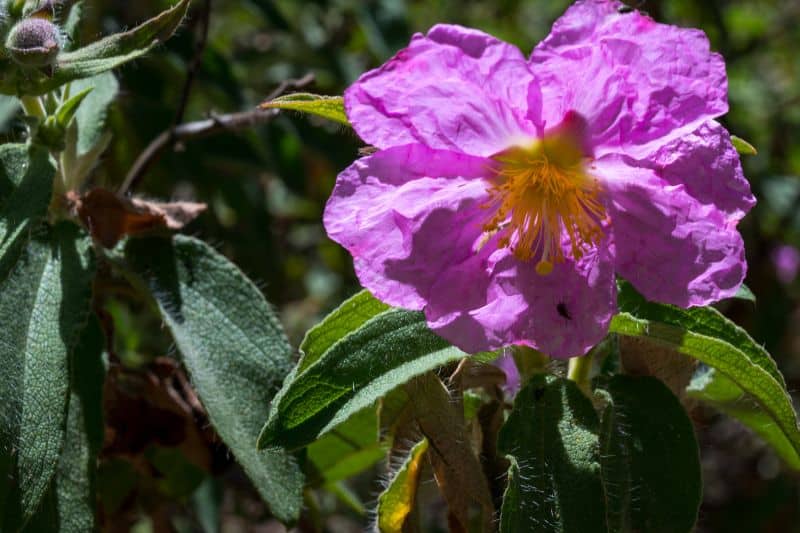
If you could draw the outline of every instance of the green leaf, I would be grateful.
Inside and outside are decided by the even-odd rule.
[[[617,374],[601,387],[609,393],[610,401],[603,413],[600,456],[607,503],[607,523],[610,531],[642,531],[671,533],[688,532],[693,529],[702,497],[702,483],[698,447],[692,424],[680,402],[662,382],[653,377],[635,377]]]
[[[414,508],[417,489],[419,483],[423,460],[428,447],[428,439],[424,439],[412,447],[408,456],[400,468],[393,476],[384,492],[379,496],[377,510],[378,529],[382,533],[402,533],[404,524]]]
[[[389,306],[379,301],[367,291],[364,290],[351,297],[332,312],[320,323],[309,330],[301,343],[300,350],[302,357],[297,366],[297,374],[301,373],[320,358],[333,344],[351,332],[356,330],[368,320],[380,313],[388,310]]]
[[[213,477],[208,477],[200,486],[192,497],[193,503],[193,508],[203,533],[219,533],[221,529],[221,522],[220,518],[224,495],[223,481]]]
[[[78,0],[70,6],[62,6],[62,10],[68,7],[69,11],[68,15],[62,27],[63,33],[67,39],[67,43],[64,48],[67,50],[73,49],[77,43],[79,36],[80,26],[81,20],[85,13],[85,0]]]
[[[731,134],[731,141],[734,147],[740,155],[757,155],[757,149],[751,144],[745,140],[737,136]]]
[[[259,290],[230,262],[207,245],[193,238],[176,236],[173,241],[157,238],[129,240],[125,248],[126,267],[135,272],[155,299],[188,369],[199,396],[208,412],[211,422],[252,480],[274,515],[284,522],[296,521],[301,507],[302,475],[293,457],[281,449],[257,451],[255,445],[260,426],[267,416],[270,401],[290,368],[292,351],[275,315]]]
[[[390,309],[365,322],[360,328],[338,341],[302,373],[288,380],[274,401],[269,419],[259,439],[259,447],[274,445],[292,448],[300,448],[314,441],[359,411],[371,405],[390,390],[416,376],[466,356],[462,351],[452,347],[428,328],[423,313],[394,309]]]
[[[78,189],[82,186],[95,164],[107,147],[111,139],[111,135],[107,130],[106,126],[109,109],[117,95],[119,85],[113,73],[108,72],[91,78],[73,82],[69,88],[73,91],[92,89],[78,109],[74,121],[66,131],[65,147],[60,156],[61,168],[67,190]]]
[[[29,147],[19,144],[8,144],[0,146],[0,280],[6,277],[29,237],[31,231],[46,214],[52,192],[55,169],[46,150],[38,147]]]
[[[699,307],[684,309],[669,305],[649,302],[642,296],[627,282],[621,282],[619,286],[618,305],[622,315],[628,315],[634,318],[673,326],[686,331],[718,339],[736,347],[746,358],[766,372],[784,388],[785,382],[775,362],[764,348],[752,339],[746,331],[735,324],[713,307]]]
[[[83,156],[91,151],[101,140],[106,132],[106,126],[109,109],[116,97],[119,89],[119,85],[113,73],[107,72],[90,78],[78,80],[72,83],[70,88],[72,92],[80,92],[91,88],[91,92],[79,107],[76,115],[77,139],[77,156]]]
[[[46,236],[32,240],[7,279],[0,284],[0,314],[3,318],[3,326],[0,330],[0,406],[0,470],[0,521],[5,531],[16,530],[29,519],[39,504],[57,469],[65,434],[69,389],[68,358],[86,322],[90,306],[93,265],[90,242],[75,225],[64,223],[49,231]]]
[[[800,456],[796,448],[792,444],[770,416],[748,395],[739,386],[719,372],[710,368],[703,368],[696,373],[686,390],[687,396],[702,401],[714,407],[723,413],[738,420],[761,436],[792,469],[800,470]]]
[[[734,298],[742,300],[749,301],[755,304],[757,301],[756,296],[748,286],[744,284],[742,284],[734,297]]]
[[[550,375],[539,374],[533,376],[516,397],[513,409],[499,434],[498,449],[509,457],[512,464],[509,474],[509,483],[501,509],[500,531],[514,533],[523,531],[579,533],[606,532],[604,497],[601,481],[598,448],[599,421],[591,402],[573,382]]]
[[[308,460],[312,463],[319,474],[319,482],[327,484],[348,478],[365,470],[384,458],[387,448],[379,439],[377,411],[376,407],[372,406],[352,416],[349,420],[310,445],[307,454]]]
[[[57,125],[62,128],[66,128],[77,112],[80,105],[93,89],[91,86],[83,89],[71,96],[64,102],[60,105],[55,114],[55,120]]]
[[[11,81],[6,81],[6,91],[12,88],[16,93],[33,96],[43,94],[72,81],[92,77],[119,67],[144,55],[170,38],[179,26],[185,15],[191,0],[180,0],[176,5],[133,29],[106,37],[82,48],[62,53],[57,57],[52,76],[42,74],[37,76],[19,76]]]
[[[71,357],[71,390],[67,422],[66,438],[56,479],[57,495],[61,531],[90,531],[94,529],[96,501],[95,491],[97,459],[104,440],[103,401],[103,389],[106,369],[102,357],[105,341],[102,329],[96,317],[92,317]]]
[[[261,109],[276,109],[296,111],[318,116],[349,127],[351,126],[345,112],[343,97],[339,96],[327,96],[308,93],[295,93],[282,96],[261,104]]]
[[[634,291],[628,283],[622,283],[618,300],[621,313],[614,317],[610,326],[611,332],[634,337],[641,337],[696,359],[720,372],[754,400],[782,433],[795,450],[800,452],[800,433],[795,412],[783,378],[769,354],[740,328],[711,307],[683,310],[673,306],[648,302]]]
[[[92,317],[70,357],[70,393],[65,440],[58,467],[47,496],[25,530],[34,533],[40,531],[95,531],[97,457],[103,444],[104,428],[102,407],[105,367],[102,357],[105,339],[97,317]]]
[[[0,95],[0,132],[6,132],[10,126],[11,122],[18,114],[20,110],[20,104],[18,99],[12,96]]]

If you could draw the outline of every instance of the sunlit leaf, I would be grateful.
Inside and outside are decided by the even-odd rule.
[[[367,291],[361,291],[344,302],[332,312],[325,317],[323,321],[309,330],[306,334],[300,346],[301,358],[297,366],[297,373],[301,373],[320,358],[331,346],[351,332],[356,330],[368,320],[380,313],[388,310],[389,306],[379,301]]]
[[[682,309],[672,306],[647,302],[629,284],[623,283],[618,298],[621,313],[613,318],[609,331],[624,335],[643,338],[691,357],[717,370],[748,395],[773,422],[796,451],[800,452],[800,433],[795,412],[783,378],[769,354],[744,331],[711,307]]]
[[[111,35],[86,46],[59,54],[54,65],[52,76],[28,71],[5,81],[4,92],[23,93],[27,95],[40,95],[75,80],[92,77],[119,67],[144,55],[170,38],[179,26],[187,11],[191,0],[181,0],[174,6],[131,30]]]
[[[791,469],[800,470],[800,453],[768,413],[763,410],[758,404],[735,383],[717,370],[706,368],[697,372],[686,390],[688,396],[707,403],[725,414],[738,420],[763,438],[787,464]]]
[[[261,104],[261,109],[275,109],[288,110],[300,112],[318,116],[346,126],[351,126],[345,112],[343,97],[339,96],[329,96],[317,95],[309,93],[295,93],[276,98]]]
[[[741,138],[735,135],[731,135],[731,141],[734,147],[740,155],[757,155],[757,149],[753,145]]]
[[[515,398],[514,407],[499,435],[498,449],[510,458],[509,482],[503,501],[500,519],[500,532],[515,533],[524,531],[589,533],[606,531],[604,495],[600,477],[599,446],[599,421],[591,402],[573,382],[550,375],[539,374],[532,377]]]
[[[377,510],[378,528],[381,533],[402,533],[405,522],[414,507],[417,489],[420,479],[420,474],[425,453],[428,448],[428,439],[424,439],[412,447],[408,456],[401,467],[393,476],[384,492],[379,496]]]
[[[364,322],[362,326],[334,344],[315,362],[286,382],[276,398],[268,421],[259,440],[260,446],[277,445],[293,448],[303,447],[320,437],[357,412],[369,406],[392,389],[418,375],[466,356],[463,352],[451,346],[428,328],[423,313],[394,309],[390,309]]]

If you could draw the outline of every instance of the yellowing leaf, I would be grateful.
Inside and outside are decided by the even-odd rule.
[[[279,97],[261,104],[261,109],[277,109],[297,111],[314,115],[342,124],[346,126],[350,126],[344,107],[343,97],[339,96],[329,96],[317,95],[309,93],[296,93]]]
[[[424,455],[428,448],[428,439],[423,439],[412,448],[406,461],[391,481],[389,485],[379,498],[377,511],[378,517],[378,529],[383,533],[402,533],[404,523],[413,509]]]
[[[757,155],[757,149],[751,144],[745,140],[741,138],[731,134],[731,141],[734,147],[740,155]]]

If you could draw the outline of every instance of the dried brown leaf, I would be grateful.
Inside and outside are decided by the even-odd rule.
[[[96,187],[81,195],[73,191],[67,194],[67,202],[70,209],[83,223],[96,241],[105,247],[111,248],[125,236],[142,234],[160,230],[179,231],[207,209],[206,204],[189,202],[176,202],[166,203],[133,198],[134,199],[123,198],[108,190]]]

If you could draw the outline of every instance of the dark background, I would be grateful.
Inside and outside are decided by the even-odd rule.
[[[321,223],[322,209],[338,172],[355,159],[360,143],[353,133],[322,121],[286,114],[263,126],[236,134],[227,133],[184,144],[160,158],[138,185],[135,193],[161,199],[188,199],[207,203],[210,210],[186,230],[218,247],[258,283],[277,309],[295,346],[306,329],[357,288],[349,255],[327,238]],[[745,170],[759,203],[739,227],[746,238],[749,267],[747,282],[758,298],[756,305],[738,300],[721,307],[773,353],[793,393],[800,391],[800,284],[779,282],[771,255],[779,244],[800,244],[800,2],[780,0],[648,0],[640,7],[659,21],[703,29],[728,62],[731,112],[722,120],[731,132],[755,144],[759,155],[742,158]],[[283,81],[312,73],[316,81],[305,90],[336,96],[363,71],[380,64],[408,42],[411,34],[443,21],[476,27],[512,42],[528,53],[570,2],[563,0],[507,0],[471,2],[437,0],[327,1],[213,0],[208,41],[188,103],[185,121],[253,108]],[[280,531],[225,453],[217,447],[210,454],[211,473],[190,470],[170,481],[147,479],[135,465],[142,447],[116,455],[107,450],[101,481],[106,528],[117,529],[198,531],[208,513],[221,512],[225,531]],[[736,423],[704,411],[695,411],[705,480],[705,499],[700,515],[699,531],[800,531],[800,479],[784,471],[774,455]],[[92,183],[116,188],[146,144],[172,124],[200,30],[202,0],[195,0],[190,17],[173,41],[118,73],[122,91],[110,120],[115,138]],[[103,302],[114,321],[116,351],[125,365],[137,369],[172,351],[157,319],[126,297]],[[83,42],[135,25],[170,5],[166,0],[91,0],[82,33]],[[358,530],[367,521],[322,499],[322,505],[331,531]],[[148,413],[117,423],[137,426],[141,440],[162,438],[147,428]],[[353,485],[368,503],[376,497],[380,485],[368,480]],[[22,124],[14,120],[4,125],[7,139],[21,139]],[[176,461],[202,445],[182,443]]]

